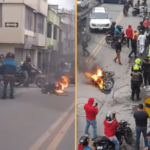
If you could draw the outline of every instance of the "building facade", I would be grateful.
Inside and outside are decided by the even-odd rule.
[[[27,55],[30,55],[35,66],[41,66],[42,56],[42,52],[44,48],[45,50],[46,25],[46,21],[48,5],[46,0],[8,0],[6,1],[0,0],[0,49],[0,53],[5,55],[6,53],[11,51],[15,53],[16,61],[19,63],[25,59]]]

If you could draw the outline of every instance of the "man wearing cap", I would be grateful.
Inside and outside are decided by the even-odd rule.
[[[88,103],[84,105],[84,107],[86,115],[86,124],[85,131],[85,135],[88,136],[88,130],[90,125],[92,125],[93,129],[93,137],[94,139],[97,135],[97,129],[96,120],[96,116],[98,113],[98,109],[97,105],[93,106],[94,102],[94,98],[89,98]]]
[[[144,139],[145,147],[148,147],[148,141],[146,136],[147,130],[147,120],[149,117],[145,110],[144,111],[144,107],[143,104],[139,104],[138,107],[138,108],[136,112],[134,112],[134,116],[136,125],[136,149],[139,150],[140,146],[140,138],[141,132],[142,132]]]

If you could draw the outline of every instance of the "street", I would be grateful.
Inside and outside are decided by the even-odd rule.
[[[1,119],[0,127],[1,125],[0,131],[1,135],[0,136],[0,149],[5,150],[55,150],[70,149],[75,146],[74,143],[75,138],[74,137],[74,102],[75,94],[74,85],[70,85],[66,90],[66,92],[62,95],[46,94],[42,94],[39,88],[32,86],[28,88],[24,88],[20,87],[15,89],[15,99],[13,100],[5,99],[7,100],[0,100],[0,121]]]
[[[121,60],[122,66],[112,60],[115,58],[116,54],[115,50],[111,48],[112,47],[105,42],[105,32],[100,31],[92,33],[89,33],[89,17],[87,20],[87,33],[91,35],[91,39],[88,44],[88,48],[87,48],[90,53],[90,57],[83,57],[83,54],[81,45],[78,45],[78,59],[77,63],[78,63],[77,100],[77,142],[79,141],[80,137],[84,135],[85,125],[86,122],[85,117],[85,112],[83,108],[84,104],[88,102],[88,98],[93,97],[98,104],[99,112],[97,116],[97,131],[98,135],[103,135],[104,129],[103,122],[105,118],[108,111],[112,111],[116,112],[116,117],[118,121],[122,120],[122,119],[127,121],[132,125],[130,125],[133,132],[133,141],[132,145],[128,145],[124,142],[120,149],[121,150],[134,150],[135,146],[135,121],[133,117],[133,112],[137,110],[138,103],[143,103],[145,98],[147,98],[150,94],[150,90],[141,88],[141,92],[140,97],[143,99],[140,101],[130,101],[131,91],[131,87],[130,82],[131,78],[130,75],[131,71],[131,67],[134,62],[134,57],[128,59],[128,56],[131,51],[131,45],[129,49],[126,49],[126,45],[123,46],[121,54]],[[128,16],[125,18],[122,12],[123,9],[123,5],[113,4],[102,4],[102,6],[106,7],[108,11],[109,17],[112,17],[112,21],[116,21],[118,24],[123,26],[125,32],[129,24],[132,26],[132,29],[137,29],[138,24],[143,18],[138,17],[140,16],[134,17],[132,15],[132,8],[129,9]],[[114,71],[115,75],[113,78],[115,82],[111,92],[105,92],[96,87],[92,86],[90,78],[86,78],[85,73],[87,72],[92,73],[97,66],[106,71]],[[93,133],[91,126],[89,130],[91,140],[93,137]],[[143,138],[141,138],[141,148],[144,148]],[[90,12],[86,15],[89,16]],[[150,131],[150,128],[147,129]],[[150,4],[150,2],[147,3]]]

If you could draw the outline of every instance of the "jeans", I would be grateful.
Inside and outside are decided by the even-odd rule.
[[[121,51],[119,49],[118,52],[117,51],[116,56],[114,60],[116,61],[118,58],[118,63],[121,63],[120,58],[122,57],[120,55]]]
[[[127,46],[129,49],[129,42],[130,40],[132,44],[132,38],[127,38]]]
[[[130,58],[133,52],[136,58],[136,52],[137,50],[136,49],[132,49],[131,53],[129,54]]]
[[[145,146],[146,147],[148,147],[148,140],[146,136],[147,132],[147,127],[136,127],[136,148],[139,149],[140,145],[140,136],[142,131],[142,133],[144,138]]]
[[[109,138],[109,140],[113,142],[115,145],[115,150],[119,150],[119,142],[116,136],[112,137],[114,138]]]
[[[9,83],[10,85],[10,95],[12,96],[14,92],[15,78],[15,76],[13,75],[4,75],[3,81],[4,79],[4,84],[3,95],[6,96],[7,94],[7,89]]]
[[[97,126],[96,119],[94,120],[90,120],[86,119],[86,124],[85,131],[85,135],[88,134],[88,130],[90,125],[92,125],[93,129],[93,137],[94,139],[97,135]]]

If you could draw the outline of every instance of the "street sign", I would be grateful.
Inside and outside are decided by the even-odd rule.
[[[145,99],[144,102],[144,106],[145,110],[149,116],[150,118],[150,97],[149,97]]]
[[[19,24],[15,22],[6,22],[5,25],[5,27],[18,27]]]

